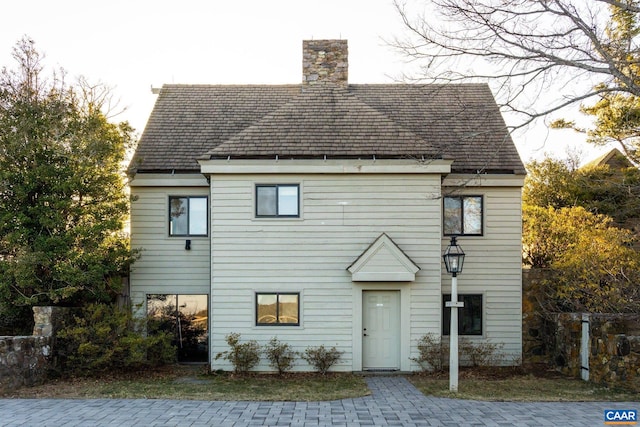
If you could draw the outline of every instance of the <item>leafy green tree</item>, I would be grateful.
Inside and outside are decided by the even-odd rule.
[[[576,177],[574,189],[575,199],[573,204],[582,206],[590,212],[610,216],[618,226],[625,226],[629,220],[637,219],[640,215],[640,171],[635,167],[628,167],[617,170],[607,165],[597,166],[587,166],[575,171]]]
[[[585,166],[577,169],[575,160],[564,161],[547,158],[527,165],[528,173],[523,191],[523,262],[531,267],[548,269],[545,278],[534,284],[534,290],[541,307],[548,311],[631,312],[640,308],[640,295],[637,284],[640,279],[640,255],[631,245],[636,239],[632,230],[615,226],[626,224],[630,218],[637,217],[640,210],[640,172],[634,167],[614,170],[607,166]]]
[[[591,213],[611,216],[618,225],[625,225],[628,220],[640,216],[640,171],[634,167],[612,168],[607,165],[587,165],[581,168],[576,168],[576,159],[560,160],[548,157],[540,161],[533,161],[527,164],[528,175],[523,190],[523,203],[543,207],[552,207],[559,209],[564,207],[581,206]]]
[[[614,227],[610,217],[590,213],[582,207],[568,207],[560,208],[525,205],[523,209],[523,238],[524,262],[533,267],[550,269],[550,273],[547,278],[536,284],[538,299],[543,309],[551,311],[624,312],[637,312],[640,308],[640,290],[637,285],[640,280],[640,254],[631,248],[632,234],[629,230]]]
[[[593,129],[584,130],[571,126],[576,130],[587,134],[587,141],[600,146],[614,142],[636,166],[640,163],[640,98],[631,95],[613,94],[603,95],[595,104],[588,106],[582,106],[580,111],[595,118]]]
[[[66,84],[64,71],[45,76],[42,58],[31,39],[25,37],[14,47],[13,58],[18,62],[15,71],[4,67],[0,73],[0,306],[50,304],[78,304],[111,300],[121,288],[120,276],[126,274],[134,256],[122,231],[128,210],[128,197],[125,192],[124,176],[121,172],[126,149],[132,142],[132,129],[126,122],[111,123],[103,110],[108,99],[108,91],[101,86],[88,86],[84,80],[72,86]]]
[[[535,160],[530,162],[526,165],[527,175],[523,189],[523,203],[542,207],[551,206],[558,208],[572,205],[573,199],[572,194],[574,186],[574,170],[568,162],[548,157],[540,161]]]

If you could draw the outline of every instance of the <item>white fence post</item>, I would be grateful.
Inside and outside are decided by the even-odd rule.
[[[582,314],[582,324],[581,347],[580,353],[581,359],[581,376],[582,380],[587,381],[589,380],[589,340],[590,342],[589,333],[590,331],[589,314]]]

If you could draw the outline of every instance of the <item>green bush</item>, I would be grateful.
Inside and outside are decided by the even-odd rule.
[[[440,372],[444,370],[444,361],[448,356],[448,346],[444,343],[439,335],[432,333],[428,333],[420,338],[418,341],[417,346],[419,353],[418,357],[411,358],[411,360],[419,364],[423,371],[431,371]]]
[[[240,333],[231,333],[225,337],[225,339],[230,348],[230,350],[222,352],[216,354],[215,359],[217,360],[222,358],[232,363],[235,373],[247,373],[260,362],[260,345],[254,340],[249,341],[244,343],[240,343]]]
[[[146,337],[139,333],[141,320],[134,319],[130,308],[121,308],[111,304],[91,304],[84,308],[61,328],[56,337],[58,368],[64,373],[86,376],[113,370],[126,371],[158,366],[175,362],[176,350],[171,344],[171,336],[167,334],[158,334]]]
[[[344,352],[338,351],[335,346],[328,350],[326,349],[324,345],[317,347],[310,347],[306,349],[302,358],[315,368],[316,371],[324,375],[328,372],[330,368],[340,360]]]
[[[292,350],[289,344],[282,343],[275,337],[273,337],[266,346],[264,350],[266,356],[269,361],[270,366],[277,370],[280,375],[291,370],[293,366],[296,357],[298,353]]]

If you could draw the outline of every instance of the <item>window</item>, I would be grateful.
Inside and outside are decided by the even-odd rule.
[[[448,196],[444,198],[443,227],[445,235],[483,235],[483,229],[482,218],[483,216],[483,200],[482,196],[464,196],[452,197]]]
[[[160,294],[147,294],[147,332],[151,335],[163,333],[169,333],[172,337],[172,343],[177,348],[178,362],[205,362],[208,358],[208,295]]]
[[[458,335],[482,335],[483,331],[483,307],[481,294],[462,294],[458,296],[458,301],[464,302],[464,308],[458,308]],[[451,309],[444,304],[452,299],[450,294],[443,294],[442,310],[443,314],[442,322],[443,328],[443,335],[449,335],[450,329],[450,321]]]
[[[256,325],[261,326],[275,326],[280,325],[299,326],[299,293],[256,293]]]
[[[205,196],[193,197],[187,197],[169,196],[169,236],[206,236],[208,228],[207,225],[207,202],[208,198]]]
[[[299,185],[285,185],[280,184],[276,185],[256,185],[256,217],[299,217]]]

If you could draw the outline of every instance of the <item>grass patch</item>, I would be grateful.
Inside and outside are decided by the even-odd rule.
[[[407,378],[424,394],[429,396],[488,401],[552,402],[559,401],[638,401],[639,394],[619,389],[611,389],[577,379],[569,378],[553,373],[540,372],[536,374],[518,372],[511,368],[487,370],[477,369],[460,371],[458,393],[449,392],[449,382],[448,373],[435,375],[423,374],[415,374]]]
[[[184,366],[179,365],[135,374],[115,374],[93,378],[76,378],[50,381],[46,384],[33,387],[25,387],[0,394],[3,398],[94,398],[206,400],[248,401],[325,401],[361,397],[370,394],[363,376],[344,373],[330,373],[324,376],[316,373],[292,373],[281,376],[273,374],[258,374],[236,375],[229,373],[211,374],[204,367]],[[551,372],[524,373],[514,368],[473,369],[461,368],[458,394],[449,392],[448,372],[436,375],[418,374],[406,376],[424,395],[439,397],[491,401],[638,401],[640,394],[622,390],[611,389],[567,377]]]
[[[151,399],[208,400],[289,401],[322,401],[358,397],[370,394],[363,377],[351,374],[333,373],[324,376],[317,374],[289,374],[284,376],[251,374],[245,375],[233,375],[228,373],[214,374],[207,373],[203,367],[176,366],[160,370],[144,372],[134,375],[115,375],[97,378],[79,378],[50,381],[46,384],[32,387],[25,387],[5,393],[1,397],[18,398],[110,398],[132,399],[136,398]]]

